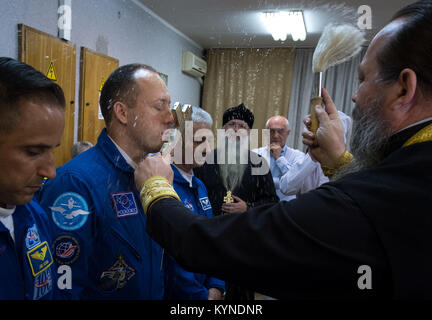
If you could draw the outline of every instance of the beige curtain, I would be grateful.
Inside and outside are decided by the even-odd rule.
[[[244,103],[246,107],[253,111],[255,117],[254,128],[259,129],[265,128],[265,123],[270,116],[281,115],[287,117],[289,109],[290,93],[292,83],[295,54],[295,48],[279,48],[247,49],[212,49],[208,51],[207,60],[208,68],[204,82],[202,107],[212,115],[214,122],[214,129],[220,129],[222,125],[222,117],[225,110],[231,107]]]

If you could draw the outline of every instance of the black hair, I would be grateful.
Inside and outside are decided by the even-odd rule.
[[[102,89],[100,97],[100,105],[102,114],[108,127],[111,122],[112,106],[117,102],[124,102],[130,109],[136,106],[136,99],[140,89],[136,85],[136,80],[134,75],[137,70],[142,69],[158,73],[155,69],[147,65],[135,63],[122,66],[117,69],[109,76]]]
[[[21,102],[25,100],[33,100],[42,101],[49,104],[54,107],[58,107],[64,110],[65,104],[65,100],[63,92],[60,86],[32,67],[24,63],[8,57],[0,57],[0,133],[6,134],[12,130],[19,120],[19,107]]]
[[[404,21],[400,28],[389,39],[386,45],[380,51],[377,56],[381,81],[385,83],[391,83],[397,80],[401,71],[406,68],[412,69],[416,74],[421,92],[426,96],[432,96],[432,0],[423,0],[411,4],[401,9],[392,17],[391,22],[400,19]]]

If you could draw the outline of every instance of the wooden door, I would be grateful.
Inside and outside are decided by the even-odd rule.
[[[112,72],[119,67],[119,60],[83,47],[81,48],[80,93],[80,116],[78,134],[78,140],[83,141],[89,141],[95,144],[101,131],[105,126],[105,123],[99,105],[99,99],[101,90],[104,83]]]
[[[60,146],[54,150],[55,162],[57,167],[68,161],[71,157],[70,153],[73,145],[74,133],[75,93],[76,55],[76,50],[75,45],[25,25],[19,24],[18,26],[19,60],[32,66],[60,85],[64,92],[66,104],[65,111],[65,127]]]

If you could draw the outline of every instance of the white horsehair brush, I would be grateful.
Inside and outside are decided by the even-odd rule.
[[[319,125],[319,123],[315,113],[315,106],[322,104],[321,90],[322,86],[323,73],[329,68],[344,62],[348,60],[360,52],[364,40],[364,33],[359,29],[350,24],[342,24],[340,25],[330,24],[325,27],[314,52],[312,64],[313,64],[314,80],[315,95],[311,100],[311,130],[315,135]],[[314,143],[316,146],[316,137]]]

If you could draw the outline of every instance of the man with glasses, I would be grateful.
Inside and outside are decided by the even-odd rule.
[[[282,192],[280,186],[280,181],[281,177],[292,171],[295,164],[300,162],[304,159],[305,155],[302,151],[287,147],[286,142],[291,131],[289,127],[289,122],[287,118],[277,115],[278,116],[273,116],[267,120],[266,127],[270,132],[270,144],[252,151],[254,151],[266,159],[269,164],[277,194],[280,200],[288,201],[294,199],[296,195],[287,195]],[[325,180],[325,176],[323,175],[318,163],[315,163],[322,176]]]

